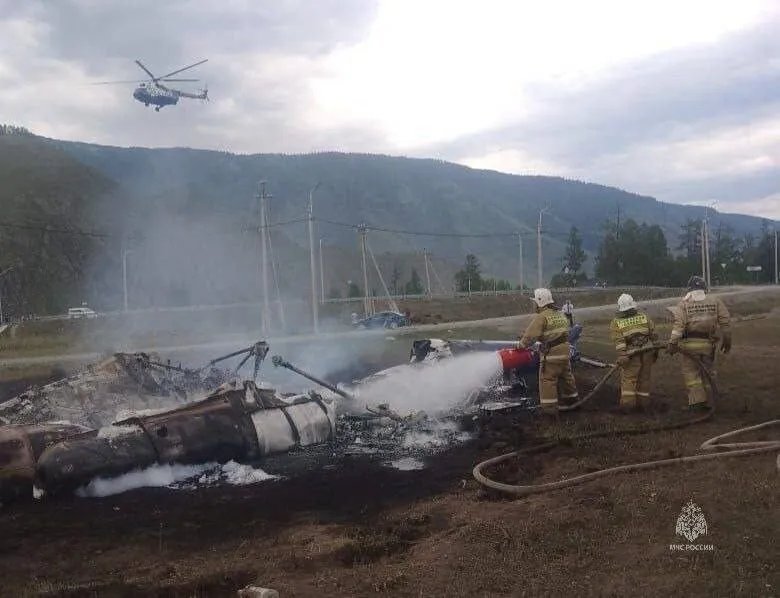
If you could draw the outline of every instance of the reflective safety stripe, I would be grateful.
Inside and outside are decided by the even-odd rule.
[[[564,399],[574,399],[579,398],[579,396],[578,394],[575,394],[571,395],[565,395],[561,397]]]
[[[632,347],[639,347],[649,342],[651,333],[649,320],[646,315],[642,314],[615,319],[615,325],[621,338],[620,340],[616,340],[616,348],[618,351],[625,350],[626,346],[630,343]]]
[[[559,400],[555,399],[540,399],[540,403],[543,404],[557,404]]]
[[[704,339],[692,339],[684,339],[681,341],[681,345],[687,348],[694,349],[706,349],[710,348],[713,344],[710,340]]]
[[[570,360],[570,355],[547,355],[542,358],[548,362],[565,362]]]
[[[703,386],[703,383],[701,379],[694,379],[696,380],[692,380],[686,381],[686,387],[690,388],[699,387]]]
[[[637,396],[645,397],[649,397],[650,395],[650,393],[644,392],[638,392],[638,391],[636,392]]]
[[[545,311],[544,315],[546,326],[541,339],[542,342],[549,342],[564,337],[568,337],[569,323],[566,316],[556,311]]]
[[[638,315],[625,318],[616,318],[618,328],[622,330],[628,328],[640,330],[648,330],[648,319],[643,313]]]

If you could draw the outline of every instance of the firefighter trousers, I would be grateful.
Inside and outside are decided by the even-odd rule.
[[[638,403],[643,406],[649,403],[651,384],[651,373],[655,358],[654,353],[642,353],[630,357],[628,362],[621,366],[620,389],[620,405],[624,407],[635,407]]]
[[[687,339],[681,342],[681,348],[696,355],[695,359],[682,354],[682,372],[683,380],[687,390],[689,407],[707,402],[707,394],[703,379],[698,364],[700,360],[714,379],[716,373],[715,368],[715,344],[705,339]]]
[[[565,357],[561,359],[555,359],[543,358],[539,371],[539,385],[540,405],[543,412],[550,412],[557,413],[559,398],[571,400],[578,398],[578,392],[569,357]],[[559,383],[560,385],[560,396],[559,393]]]

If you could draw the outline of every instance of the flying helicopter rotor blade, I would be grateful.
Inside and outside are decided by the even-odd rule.
[[[157,78],[139,61],[141,60],[136,59],[135,61],[137,65],[147,73],[152,79],[153,80],[157,80]]]
[[[208,61],[208,59],[205,59],[185,67],[179,69],[169,73],[159,78],[164,79],[194,67],[204,63]]]
[[[95,82],[89,84],[91,85],[102,85],[125,84],[137,84],[147,82],[147,80],[129,80],[127,81],[117,81],[99,82]]]
[[[174,82],[196,82],[200,80],[198,79],[176,78],[161,78],[157,80],[159,81]]]

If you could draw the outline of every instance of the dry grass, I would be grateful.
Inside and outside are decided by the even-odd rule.
[[[773,454],[742,459],[727,459],[614,476],[570,489],[513,500],[489,498],[472,480],[468,466],[447,493],[384,511],[381,515],[347,523],[322,523],[316,513],[306,513],[272,533],[248,529],[228,539],[185,545],[172,542],[158,555],[155,539],[129,536],[114,544],[108,540],[98,550],[82,547],[84,566],[66,570],[56,566],[60,546],[41,546],[41,554],[24,557],[39,560],[41,573],[33,585],[21,579],[14,581],[9,596],[233,596],[236,587],[252,581],[276,589],[284,596],[594,596],[779,596],[780,522],[777,511],[780,482]],[[691,428],[632,437],[593,440],[561,447],[516,463],[515,474],[533,483],[558,479],[596,468],[694,453],[705,439],[738,427],[780,416],[779,394],[780,318],[735,322],[733,353],[719,359],[718,374],[721,394],[714,420]],[[687,417],[678,358],[664,356],[654,370],[654,395],[669,411],[654,414],[619,416],[605,411],[618,397],[614,386],[556,429],[541,428],[537,434],[555,434],[643,425]],[[694,500],[706,517],[709,532],[697,542],[713,544],[714,552],[671,552],[668,545],[686,542],[675,535],[675,522],[684,503]],[[604,326],[590,326],[583,348],[608,359],[612,354]],[[65,577],[60,594],[45,567],[49,557],[54,572]],[[97,594],[87,594],[86,583],[103,582]],[[495,453],[495,447],[473,456],[477,461]],[[246,502],[241,509],[262,509],[262,505]],[[81,584],[85,590],[66,591]]]

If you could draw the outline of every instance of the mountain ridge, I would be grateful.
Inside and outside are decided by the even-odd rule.
[[[105,191],[90,194],[78,213],[81,227],[105,231],[106,235],[83,277],[103,280],[100,293],[94,289],[85,295],[115,307],[121,300],[122,256],[128,260],[131,292],[152,303],[228,302],[259,293],[258,183],[266,179],[270,235],[276,254],[277,282],[290,296],[309,297],[308,234],[305,219],[310,189],[321,183],[314,193],[315,245],[321,238],[325,252],[325,292],[346,290],[348,279],[363,285],[356,225],[368,223],[367,239],[388,284],[395,265],[401,272],[400,286],[406,284],[413,266],[425,284],[423,251],[429,254],[437,278],[447,287],[469,252],[479,257],[485,275],[518,282],[522,238],[523,278],[528,286],[536,282],[536,231],[540,209],[550,206],[541,223],[545,280],[559,271],[570,227],[578,226],[588,258],[585,269],[592,272],[605,221],[632,219],[661,226],[670,248],[675,249],[680,228],[689,219],[702,217],[705,208],[661,202],[652,197],[592,182],[540,175],[516,175],[488,169],[476,169],[438,159],[330,151],[292,154],[242,153],[182,147],[155,148],[129,147],[34,137],[10,142],[0,135],[0,147],[28,143],[72,160],[72,168],[107,181]],[[713,219],[719,219],[741,235],[760,231],[762,219],[751,216],[714,213]],[[369,286],[381,294],[381,284],[369,260]],[[27,159],[32,172],[37,168],[33,150]]]

